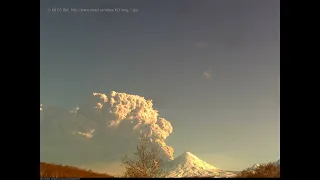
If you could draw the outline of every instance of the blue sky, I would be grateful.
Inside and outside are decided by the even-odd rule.
[[[143,96],[154,100],[154,107],[160,111],[160,115],[172,123],[173,131],[166,143],[174,147],[176,156],[187,150],[219,168],[235,170],[242,169],[252,164],[276,160],[280,158],[279,80],[280,76],[280,2],[276,0],[194,0],[156,1],[90,0],[70,0],[66,1],[58,0],[53,1],[43,0],[41,6],[40,41],[41,45],[40,54],[41,61],[40,70],[40,93],[41,103],[48,106],[56,106],[71,108],[84,101],[94,92],[108,93],[110,90]],[[48,12],[48,8],[116,8],[137,8],[137,13],[109,13],[105,12],[69,13]]]

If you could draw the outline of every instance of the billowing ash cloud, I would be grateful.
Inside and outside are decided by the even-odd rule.
[[[166,138],[171,134],[173,129],[171,123],[165,119],[159,116],[159,112],[153,109],[153,105],[152,101],[136,95],[132,95],[124,93],[120,93],[112,91],[109,95],[98,93],[93,93],[89,102],[81,105],[71,110],[54,107],[47,107],[43,112],[43,122],[41,126],[41,159],[48,161],[56,160],[60,158],[66,160],[65,158],[56,156],[67,156],[72,160],[81,161],[85,156],[88,161],[96,158],[100,160],[104,158],[108,159],[108,157],[122,155],[134,151],[141,135],[146,135],[152,145],[158,147],[165,160],[173,160],[173,148],[165,143]],[[64,152],[61,154],[54,154],[57,152]]]

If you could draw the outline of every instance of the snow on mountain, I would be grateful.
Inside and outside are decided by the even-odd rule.
[[[205,162],[200,159],[191,153],[190,152],[186,152],[181,155],[173,160],[169,161],[165,163],[162,169],[163,171],[166,175],[166,177],[171,177],[175,178],[182,177],[231,177],[236,175],[230,172],[224,171]]]
[[[246,169],[250,171],[254,171],[260,166],[264,164],[254,164],[254,165]],[[280,159],[277,161],[272,163],[272,164],[277,165],[279,166],[280,164]]]
[[[255,171],[259,166],[262,166],[259,164],[254,164],[254,165],[246,169],[247,170],[251,171]]]

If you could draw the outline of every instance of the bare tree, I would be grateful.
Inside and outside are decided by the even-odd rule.
[[[126,155],[124,156],[122,160],[122,164],[125,166],[125,170],[124,177],[139,178],[154,178],[165,177],[161,170],[161,168],[163,164],[163,160],[161,159],[160,152],[158,148],[151,147],[147,146],[150,145],[145,136],[143,136],[140,141],[140,143],[137,147],[137,151],[134,153],[134,158],[130,158]]]

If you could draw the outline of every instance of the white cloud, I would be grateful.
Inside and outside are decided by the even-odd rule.
[[[203,77],[208,80],[212,78],[212,74],[211,69],[204,71],[202,74]]]
[[[91,129],[87,132],[78,132],[80,131],[76,132],[73,132],[73,134],[76,134],[84,136],[87,138],[91,139],[94,135],[93,134],[95,131],[95,129]]]
[[[195,45],[196,47],[201,48],[206,48],[210,46],[210,43],[209,42],[199,41],[201,42],[196,42]]]

